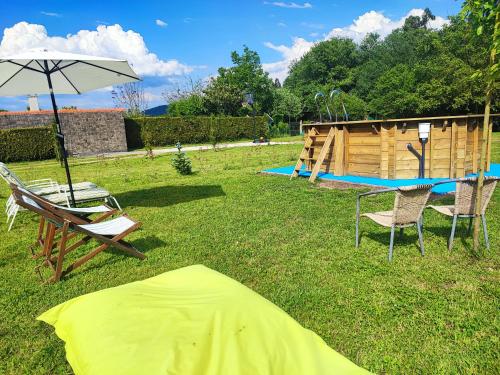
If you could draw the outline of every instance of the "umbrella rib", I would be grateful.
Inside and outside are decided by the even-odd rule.
[[[57,66],[54,66],[51,70],[50,72],[52,73],[57,71],[61,71],[61,70],[71,66],[78,63],[78,61],[74,61],[70,63],[61,67]],[[58,64],[59,66],[59,63]]]
[[[58,65],[63,61],[61,60],[59,60],[56,65],[56,62],[55,64],[53,60],[49,60],[52,62],[53,66],[52,70],[51,68],[49,72],[50,73],[51,73],[57,70]]]
[[[34,60],[40,67],[43,71],[44,74],[46,74],[46,69],[42,66],[38,60]]]
[[[0,85],[0,88],[4,86],[6,84],[12,79],[19,73],[24,69],[26,68],[26,66],[30,64],[33,60],[31,60],[24,66],[23,66],[20,64],[16,64],[21,66],[21,68],[19,69],[10,77]]]
[[[62,61],[63,60],[59,60],[59,62],[57,62],[57,64],[52,60],[50,60],[54,66],[49,72],[49,74],[52,74],[58,71],[62,74],[62,75],[70,84],[77,93],[78,94],[80,95],[81,93],[69,79],[64,73],[62,70],[57,68],[58,66]]]
[[[62,70],[58,70],[63,76],[70,84],[76,92],[80,95],[81,93],[75,86],[71,81],[64,73]]]
[[[22,69],[26,69],[37,72],[38,73],[42,73],[44,74],[46,72],[38,70],[34,68],[32,68],[28,66],[33,60],[32,60],[28,63],[25,65],[23,65],[19,63],[15,62],[11,60],[6,60],[3,62],[8,62],[15,65],[20,66]]]
[[[87,62],[88,61],[77,60],[77,62],[78,62],[92,66],[98,68],[108,71],[134,79],[140,81],[140,78],[139,78],[117,71],[94,64]]]

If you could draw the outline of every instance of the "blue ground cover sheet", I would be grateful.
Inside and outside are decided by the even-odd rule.
[[[356,184],[371,185],[390,188],[419,184],[423,184],[434,183],[445,180],[445,178],[401,179],[384,179],[372,177],[367,177],[347,175],[343,176],[336,176],[331,173],[320,172],[317,178],[324,180],[329,180]],[[264,170],[263,173],[268,173],[291,176],[295,166],[284,166],[286,167],[281,167]],[[433,188],[433,192],[437,194],[445,194],[455,191],[455,183],[441,184]],[[491,164],[490,171],[484,175],[500,177],[500,164]],[[310,172],[305,171],[305,167],[304,165],[298,176],[306,177],[310,177]],[[477,174],[469,174],[468,176],[474,176]]]

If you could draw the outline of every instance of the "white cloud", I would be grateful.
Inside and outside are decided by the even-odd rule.
[[[302,4],[297,3],[293,2],[286,2],[276,1],[272,2],[264,1],[264,4],[279,7],[286,8],[301,9],[312,8],[312,4],[308,2],[305,2]]]
[[[58,13],[52,12],[41,11],[40,13],[43,15],[51,17],[61,17],[62,15]]]
[[[5,28],[3,37],[0,43],[0,56],[4,56],[22,53],[23,51],[34,48],[45,48],[60,51],[115,58],[120,58],[128,60],[138,74],[145,76],[167,76],[187,74],[193,72],[193,67],[181,63],[176,59],[162,60],[155,54],[149,51],[141,34],[131,30],[126,31],[118,24],[108,26],[99,25],[96,30],[81,30],[74,34],[69,34],[64,37],[54,36],[48,36],[46,28],[42,25],[32,24],[25,22],[20,22],[9,28]]]
[[[155,22],[157,26],[164,27],[168,26],[168,24],[164,21],[160,19],[156,19]]]
[[[360,16],[347,26],[333,29],[324,36],[324,40],[330,39],[334,37],[345,37],[350,38],[359,43],[369,33],[378,33],[383,38],[389,34],[395,29],[403,26],[405,19],[410,16],[422,16],[424,9],[412,9],[404,16],[396,20],[392,20],[384,15],[382,12],[370,11]],[[281,45],[277,46],[269,42],[264,43],[266,47],[270,48],[281,53],[283,58],[280,61],[263,64],[264,69],[274,78],[279,78],[281,82],[286,78],[290,64],[295,60],[302,56],[311,49],[315,42],[310,42],[302,38],[295,37],[291,46]],[[435,29],[441,28],[450,21],[442,17],[436,16],[435,20],[429,21],[429,27]],[[310,33],[310,37],[318,37],[319,33]],[[306,22],[301,24],[306,27]],[[318,39],[316,42],[322,41]]]
[[[282,22],[279,22],[278,21],[277,26],[282,27],[286,27],[287,26],[286,23]]]
[[[412,9],[404,16],[396,20],[392,20],[385,16],[382,12],[372,11],[365,13],[352,22],[352,24],[345,27],[332,29],[327,35],[326,40],[334,37],[348,37],[359,43],[368,33],[378,33],[383,38],[389,34],[395,29],[403,26],[406,18],[410,16],[421,16],[425,10],[422,9]],[[436,16],[435,20],[429,20],[429,27],[436,29],[438,29],[449,22],[449,21],[442,17]]]
[[[293,43],[291,47],[283,45],[275,45],[269,42],[264,43],[266,47],[270,48],[282,54],[283,59],[277,62],[262,64],[265,71],[269,72],[270,76],[274,78],[278,78],[281,82],[286,78],[289,66],[293,61],[300,58],[308,51],[309,51],[314,44],[314,42],[310,42],[302,38],[297,38],[293,38]]]

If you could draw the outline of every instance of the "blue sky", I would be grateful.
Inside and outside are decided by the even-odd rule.
[[[230,52],[235,49],[241,50],[243,43],[259,52],[265,68],[274,77],[284,78],[290,61],[301,56],[315,42],[335,35],[348,36],[359,40],[367,32],[375,30],[384,35],[397,26],[411,10],[429,7],[438,18],[435,26],[440,28],[448,16],[459,12],[461,2],[452,0],[360,1],[328,0],[292,1],[202,1],[198,0],[133,2],[109,0],[93,1],[4,1],[0,15],[0,56],[19,52],[23,49],[43,46],[72,52],[126,58],[132,63],[135,70],[144,78],[151,105],[162,104],[161,92],[167,90],[188,75],[201,78],[215,74],[218,67],[230,65]],[[59,106],[72,104],[80,107],[113,106],[110,91],[103,90],[79,96],[59,96]],[[0,108],[23,110],[26,106],[26,98],[0,98]],[[46,98],[40,99],[42,107],[49,108]]]

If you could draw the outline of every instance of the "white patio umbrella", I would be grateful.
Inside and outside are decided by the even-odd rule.
[[[102,57],[82,55],[42,49],[36,49],[17,55],[0,57],[0,96],[11,96],[43,94],[50,94],[57,128],[57,135],[61,148],[72,204],[75,203],[73,190],[64,141],[64,136],[62,132],[55,98],[55,94],[79,94],[96,89],[118,84],[140,80],[127,61]]]

